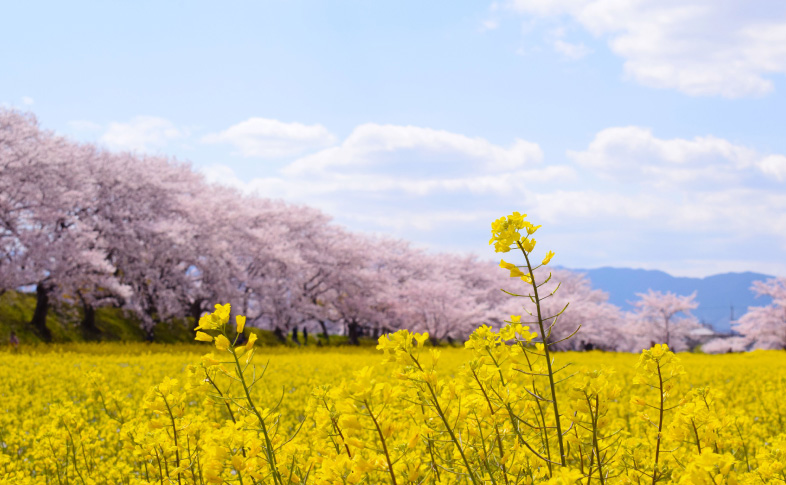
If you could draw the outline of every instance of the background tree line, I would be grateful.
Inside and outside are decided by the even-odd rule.
[[[428,332],[434,341],[460,340],[480,324],[499,325],[509,314],[520,314],[527,301],[517,301],[499,290],[507,284],[500,268],[475,256],[428,252],[400,240],[351,232],[330,222],[330,217],[313,208],[245,194],[231,188],[210,184],[188,164],[169,158],[107,151],[93,144],[75,142],[41,129],[33,115],[0,108],[0,293],[25,288],[35,290],[36,306],[29,325],[44,342],[52,339],[46,321],[51,306],[65,303],[79,307],[84,335],[96,334],[95,309],[108,305],[134,314],[151,340],[160,322],[187,317],[192,324],[217,302],[232,302],[234,310],[248,316],[248,325],[270,330],[282,338],[294,329],[304,327],[326,336],[341,331],[355,344],[362,335],[374,336],[401,328]],[[696,306],[691,297],[651,292],[642,295],[635,312],[624,314],[582,275],[557,268],[551,281],[563,284],[547,306],[555,312],[570,301],[569,308],[554,327],[553,339],[565,337],[581,323],[582,333],[569,344],[576,348],[637,350],[651,342],[667,342],[677,349],[691,346],[691,334],[700,324],[689,312]],[[783,278],[757,284],[756,291],[774,296],[773,305],[751,309],[738,326],[744,336],[732,341],[735,350],[752,346],[786,347],[786,285]]]

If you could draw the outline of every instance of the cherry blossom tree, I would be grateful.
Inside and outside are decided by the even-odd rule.
[[[160,321],[188,316],[195,301],[219,293],[213,288],[205,288],[219,278],[208,278],[211,274],[226,266],[215,237],[217,229],[213,217],[221,216],[221,206],[213,201],[217,196],[188,165],[164,158],[140,156],[127,153],[115,154],[105,153],[103,157],[91,165],[95,195],[89,204],[96,209],[89,222],[104,241],[106,259],[115,267],[118,279],[133,291],[120,304],[138,315],[152,339],[155,327]],[[229,274],[225,271],[220,275],[227,283]]]
[[[36,306],[31,322],[32,328],[43,341],[52,340],[46,322],[51,300],[76,299],[83,301],[97,288],[106,288],[121,294],[125,291],[114,276],[114,267],[104,259],[104,242],[88,222],[95,208],[90,202],[94,188],[88,163],[101,157],[95,146],[75,144],[53,134],[39,130],[34,117],[11,111],[1,111],[0,116],[0,163],[2,170],[0,197],[0,244],[3,248],[2,269],[4,290],[27,286],[36,286]]]
[[[733,329],[750,341],[756,348],[769,349],[786,349],[786,277],[767,279],[767,281],[755,281],[751,289],[759,296],[765,295],[772,297],[772,303],[766,306],[754,307],[749,307],[747,313],[742,316],[738,322],[732,324]]]
[[[327,236],[324,229],[329,219],[319,211],[301,206],[291,206],[275,201],[248,197],[234,215],[234,235],[231,239],[231,251],[238,267],[235,277],[242,304],[242,311],[249,317],[249,324],[269,328],[284,340],[285,334],[308,318],[305,306],[311,304],[307,297],[312,296],[316,306],[322,274],[312,263],[317,260],[315,255],[310,262],[302,253],[317,251],[313,246],[324,247]],[[333,253],[325,251],[326,258]]]
[[[399,312],[404,325],[415,331],[428,332],[433,344],[445,340],[463,339],[473,330],[484,323],[484,319],[489,313],[489,297],[494,291],[494,280],[485,263],[478,263],[474,257],[448,254],[431,254],[423,253],[412,259],[423,271],[407,279],[400,288]]]
[[[684,296],[677,295],[671,292],[665,293],[649,289],[647,293],[637,293],[639,299],[634,303],[635,311],[626,315],[625,330],[635,341],[638,348],[649,348],[652,343],[664,343],[675,350],[687,350],[691,330],[700,328],[699,320],[689,312],[699,306],[695,299],[696,293]]]
[[[623,349],[630,345],[629,336],[620,330],[624,320],[620,308],[608,302],[608,294],[600,290],[592,288],[590,280],[584,274],[562,269],[551,269],[541,267],[535,271],[535,281],[542,285],[539,289],[539,295],[542,299],[541,308],[545,316],[557,315],[562,312],[555,320],[548,340],[552,342],[562,341],[554,346],[562,350],[578,350],[599,349],[610,350]],[[517,298],[508,297],[516,306],[506,305],[506,311],[516,315],[522,315],[521,322],[535,322],[533,314],[536,310],[534,305],[526,295],[531,291],[530,285],[516,278],[509,280],[514,283],[503,287],[512,293],[525,295]],[[568,339],[577,329],[580,329],[574,336]]]
[[[31,225],[34,212],[40,202],[42,195],[31,181],[36,172],[40,173],[36,159],[48,152],[42,144],[49,141],[49,137],[42,136],[32,115],[24,115],[14,111],[0,110],[0,179],[0,293],[19,287],[35,279],[26,240],[32,229]]]
[[[751,342],[748,338],[740,336],[729,336],[731,337],[719,338],[715,338],[702,345],[701,348],[702,352],[712,354],[736,352],[743,352],[749,349]]]

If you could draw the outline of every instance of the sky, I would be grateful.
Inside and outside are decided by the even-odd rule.
[[[786,276],[786,4],[778,0],[679,0],[341,1],[272,0],[251,2],[14,2],[4,6],[5,23],[0,32],[0,105],[34,113],[43,129],[114,150],[160,155],[190,162],[210,180],[259,195],[317,207],[351,230],[396,236],[435,251],[471,252],[484,259],[496,257],[488,243],[491,221],[517,210],[539,225],[539,248],[555,250],[554,263],[570,268],[629,267],[662,270],[679,277],[746,271]]]

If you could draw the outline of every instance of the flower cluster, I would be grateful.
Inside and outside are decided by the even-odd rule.
[[[513,212],[511,215],[497,219],[492,224],[492,237],[488,244],[494,244],[496,252],[509,252],[512,246],[519,246],[524,248],[527,252],[531,252],[537,242],[529,237],[537,231],[541,226],[535,226],[524,219],[528,215],[517,212]],[[526,236],[522,237],[520,233],[521,229],[526,232]]]

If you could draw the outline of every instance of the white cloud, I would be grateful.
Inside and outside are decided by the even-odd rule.
[[[481,31],[482,32],[494,30],[498,28],[500,23],[496,20],[492,19],[488,19],[481,22],[480,32]]]
[[[479,216],[469,216],[465,207],[445,206],[445,198],[471,198],[518,197],[537,186],[545,186],[576,179],[575,171],[571,167],[542,164],[543,152],[537,144],[518,139],[506,148],[484,139],[421,127],[366,124],[359,126],[339,145],[296,160],[277,174],[243,180],[227,166],[215,166],[202,170],[209,180],[238,188],[245,192],[310,204],[324,210],[329,207],[343,221],[364,225],[366,229],[380,230],[379,210],[385,210],[384,226],[403,235],[407,230],[428,231],[436,225],[471,223]],[[386,208],[391,202],[396,206]]]
[[[335,143],[335,137],[321,124],[309,125],[298,123],[287,123],[273,119],[254,117],[232,126],[221,132],[205,135],[201,141],[205,143],[226,143],[235,147],[240,155],[247,157],[276,158],[301,155],[306,152],[324,148]]]
[[[310,193],[308,189],[315,190],[313,186],[307,189],[295,181],[277,177],[265,177],[241,178],[230,166],[219,164],[208,166],[200,169],[209,182],[232,187],[248,194],[254,194],[269,198],[282,198],[294,201],[303,201],[308,195],[319,195],[318,192]]]
[[[508,4],[513,8],[521,12],[528,13],[540,16],[550,16],[563,14],[578,10],[588,3],[588,0],[513,0]]]
[[[226,166],[214,166],[203,170],[209,180],[233,186],[245,192],[307,204],[326,211],[353,229],[386,233],[437,249],[484,250],[489,221],[512,210],[523,210],[552,233],[547,244],[564,256],[563,264],[579,267],[602,264],[650,266],[676,271],[710,274],[715,263],[727,255],[740,260],[734,269],[758,269],[773,245],[786,246],[786,194],[778,190],[778,177],[784,177],[786,155],[762,154],[752,148],[713,136],[665,139],[656,137],[649,129],[634,126],[609,128],[598,132],[583,150],[568,152],[569,164],[547,163],[538,144],[518,139],[504,147],[485,139],[421,127],[362,124],[338,145],[298,159],[281,171],[254,178],[243,177]],[[750,248],[749,266],[736,251],[741,247]]]
[[[415,213],[404,211],[394,211],[385,215],[384,221],[386,225],[400,231],[415,229],[419,231],[430,231],[452,225],[462,225],[480,223],[484,225],[499,216],[492,211],[482,210],[469,212],[468,211],[449,210],[432,210]],[[370,215],[356,214],[346,219],[367,224],[379,224],[379,215]]]
[[[786,4],[764,0],[729,1],[705,0],[645,0],[635,1],[609,0],[513,0],[509,6],[523,14],[540,17],[569,17],[595,36],[608,38],[611,50],[625,59],[624,69],[626,74],[640,83],[651,87],[676,89],[690,95],[718,95],[730,98],[765,95],[774,88],[768,76],[786,73]]]
[[[22,99],[22,104],[26,106],[32,106],[34,103],[34,99],[31,97],[27,96],[23,96]]]
[[[489,17],[481,21],[479,31],[483,32],[499,29],[500,23],[498,17],[499,6],[496,2],[492,2],[489,8]]]
[[[232,186],[248,193],[257,193],[265,196],[304,200],[310,198],[341,194],[341,197],[364,194],[396,193],[422,197],[443,194],[513,195],[530,189],[533,184],[547,183],[575,179],[575,173],[571,168],[562,166],[546,167],[540,170],[529,170],[452,178],[419,179],[392,175],[388,173],[366,174],[329,174],[316,178],[300,178],[296,176],[272,177],[261,177],[244,180],[237,176],[231,168],[223,165],[214,165],[202,170],[211,182]]]
[[[342,144],[296,160],[284,172],[291,175],[333,171],[349,168],[355,170],[365,167],[378,167],[388,165],[393,169],[407,160],[409,164],[428,165],[442,165],[441,170],[467,169],[497,171],[518,169],[542,161],[543,153],[538,144],[518,139],[507,149],[482,138],[474,138],[442,130],[411,126],[381,125],[370,123],[358,126]]]
[[[581,59],[591,53],[593,51],[582,43],[575,44],[567,42],[561,39],[554,40],[554,48],[557,52],[570,59],[575,60]]]
[[[662,139],[655,137],[649,129],[636,126],[606,128],[597,134],[585,151],[568,151],[569,158],[600,175],[617,180],[645,179],[652,185],[661,187],[694,186],[710,183],[732,185],[743,183],[742,177],[752,177],[756,175],[755,167],[766,175],[781,180],[786,172],[786,158],[781,155],[763,155],[751,148],[731,143],[727,140],[711,136],[701,136],[690,139]]]
[[[642,194],[628,195],[591,189],[565,190],[553,187],[545,191],[531,194],[527,201],[532,208],[527,210],[537,214],[540,219],[547,223],[566,225],[587,221],[607,220],[646,221],[660,215],[663,210],[668,210],[664,207],[663,199],[651,194]]]
[[[112,149],[146,151],[161,148],[166,145],[169,141],[186,136],[185,132],[175,127],[173,123],[165,119],[151,116],[138,116],[126,123],[114,122],[109,124],[105,133],[101,136],[100,141]]]
[[[758,163],[759,168],[766,174],[773,177],[779,181],[786,181],[786,156],[782,155],[771,155],[764,158],[760,161]]]

